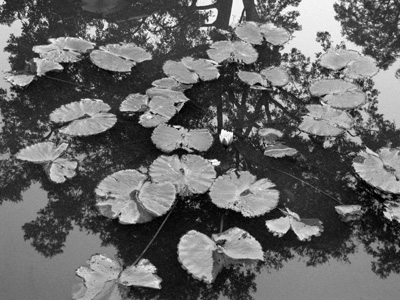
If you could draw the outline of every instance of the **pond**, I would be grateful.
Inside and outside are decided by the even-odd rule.
[[[54,0],[20,1],[2,0],[0,4],[0,44],[4,50],[0,55],[0,68],[5,78],[1,80],[0,195],[0,269],[2,274],[0,300],[132,299],[398,299],[400,292],[400,210],[397,204],[400,198],[400,113],[399,102],[400,6],[397,1],[349,0],[233,0],[204,1],[130,0]],[[350,214],[339,214],[340,209],[350,209]]]

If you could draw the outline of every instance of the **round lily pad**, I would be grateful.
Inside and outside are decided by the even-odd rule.
[[[241,213],[246,217],[254,217],[262,215],[272,210],[277,206],[279,199],[279,192],[275,189],[275,185],[267,178],[256,180],[256,177],[247,171],[233,172],[223,175],[216,179],[210,190],[210,196],[213,203],[222,208],[234,210]]]
[[[149,97],[147,95],[143,95],[138,93],[134,94],[131,94],[126,97],[123,101],[120,106],[120,111],[123,112],[139,112],[146,111],[148,108]]]
[[[191,154],[183,155],[180,159],[177,155],[169,156],[165,156],[163,155],[157,158],[150,166],[149,175],[154,182],[170,182],[174,184],[179,194],[184,196],[194,194],[201,194],[207,192],[214,181],[216,176],[216,173],[211,163],[199,156]]]
[[[260,32],[259,24],[255,22],[243,22],[238,25],[235,29],[235,34],[242,40],[249,43],[254,44],[260,45],[263,41],[263,37],[261,33]]]
[[[345,76],[348,78],[355,79],[360,78],[371,77],[377,74],[379,70],[375,59],[369,56],[363,56],[348,65],[345,71]]]
[[[289,30],[288,32],[285,28],[279,27],[278,27],[272,23],[266,23],[260,25],[260,31],[266,40],[268,42],[275,46],[282,45],[290,40],[291,36]]]
[[[21,73],[22,74],[14,73],[9,73],[11,74],[7,74],[4,78],[13,85],[24,87],[28,85],[34,80],[36,76],[34,75],[29,74],[25,74]]]
[[[258,57],[258,52],[249,44],[244,42],[238,41],[233,42],[227,41],[219,41],[212,44],[207,52],[209,57],[215,61],[220,62],[227,60],[231,60],[239,62],[242,62],[246,64],[250,64],[256,61]]]
[[[196,129],[188,130],[182,127],[173,127],[162,124],[162,125],[157,126],[154,130],[151,138],[156,147],[165,152],[169,153],[177,149],[184,149],[190,152],[193,150],[202,151],[207,151],[211,146],[213,142],[213,137],[207,129]]]
[[[238,77],[244,82],[252,86],[256,84],[260,84],[262,86],[268,86],[268,81],[260,74],[255,72],[241,71],[241,69],[238,73]]]
[[[53,111],[50,115],[50,120],[56,123],[69,123],[58,131],[62,133],[77,136],[83,136],[97,134],[105,131],[112,127],[116,123],[117,119],[115,115],[106,112],[110,110],[110,106],[99,99],[90,99],[86,98],[78,102],[73,102],[63,106]]]
[[[329,51],[324,54],[320,57],[320,65],[326,68],[334,70],[340,70],[347,66],[350,63],[354,61],[360,57],[360,54],[356,51],[352,50],[340,49],[330,49]]]
[[[259,73],[263,76],[274,86],[280,86],[278,87],[284,86],[289,83],[290,79],[290,78],[287,72],[283,68],[277,67],[271,67],[264,69]]]
[[[400,150],[385,147],[378,150],[376,153],[369,149],[365,151],[361,151],[353,161],[353,166],[357,174],[365,181],[372,186],[387,193],[400,194]]]
[[[335,109],[327,106],[315,105],[307,105],[306,107],[309,111],[307,115],[303,117],[302,123],[299,125],[299,129],[310,134],[322,136],[336,136],[351,128],[353,121],[352,117],[348,113],[344,111]]]
[[[358,90],[358,86],[352,83],[343,80],[337,79],[322,79],[311,84],[310,88],[310,92],[312,96],[320,97],[329,94],[341,94],[350,91],[354,90]]]
[[[187,84],[192,84],[197,83],[199,77],[198,76],[195,72],[190,70],[181,62],[173,61],[169,60],[164,63],[163,68],[164,73],[169,76],[182,83]]]
[[[356,108],[362,105],[367,102],[367,98],[366,94],[359,90],[350,90],[352,91],[347,91],[342,93],[330,94],[324,96],[321,100],[324,103],[334,108],[341,109],[351,109]]]
[[[246,22],[238,25],[235,29],[235,34],[242,40],[252,44],[261,44],[264,39],[268,42],[274,45],[281,45],[289,41],[291,36],[289,32],[285,29],[281,27],[278,27],[271,23],[262,24],[254,22]]]

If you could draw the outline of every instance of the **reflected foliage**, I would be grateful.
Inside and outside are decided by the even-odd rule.
[[[295,48],[290,50],[264,43],[255,47],[259,55],[255,63],[248,65],[223,61],[218,68],[221,76],[216,80],[196,83],[184,93],[190,100],[168,123],[190,129],[207,128],[214,135],[214,143],[202,157],[209,159],[217,159],[222,163],[215,169],[220,176],[230,169],[250,172],[258,178],[269,178],[280,192],[279,208],[289,207],[303,218],[318,218],[324,224],[324,232],[307,243],[299,242],[291,231],[278,240],[265,227],[265,221],[282,217],[278,209],[258,218],[245,218],[238,212],[215,207],[208,194],[180,196],[160,235],[146,252],[146,257],[157,267],[159,276],[164,280],[162,292],[136,287],[129,289],[133,299],[217,299],[222,295],[230,299],[250,299],[257,288],[255,281],[258,272],[284,268],[285,262],[300,256],[306,265],[314,266],[334,260],[348,262],[348,256],[357,250],[358,239],[376,261],[371,270],[382,277],[400,272],[398,226],[383,218],[378,204],[370,203],[373,191],[355,178],[351,165],[354,155],[365,145],[375,151],[390,142],[392,147],[400,147],[400,131],[377,112],[377,95],[372,78],[353,80],[367,96],[367,104],[349,111],[355,123],[353,129],[335,138],[312,136],[299,132],[298,128],[307,105],[319,103],[319,98],[310,96],[309,89],[312,82],[326,78],[339,79],[340,72],[322,68]],[[23,31],[20,37],[11,36],[6,50],[10,52],[10,62],[14,70],[23,69],[26,61],[33,57],[32,46],[46,44],[49,37],[78,36],[100,44],[132,42],[152,53],[153,60],[138,64],[132,72],[124,74],[112,73],[98,68],[85,59],[73,64],[65,64],[64,72],[47,74],[24,89],[13,87],[6,101],[0,102],[4,125],[0,134],[0,154],[11,157],[1,160],[0,201],[21,201],[23,192],[35,181],[48,193],[49,202],[38,214],[36,219],[23,225],[24,236],[38,252],[49,258],[62,253],[66,238],[74,226],[90,234],[98,234],[104,245],[114,245],[124,265],[132,264],[151,240],[165,218],[161,216],[146,224],[124,225],[101,216],[96,208],[95,187],[107,176],[123,169],[146,169],[163,153],[150,141],[153,129],[140,126],[137,115],[123,114],[118,110],[123,100],[130,94],[145,93],[153,81],[165,77],[162,67],[165,60],[179,60],[184,57],[207,58],[206,51],[211,43],[209,36],[214,38],[213,42],[226,39],[218,30],[228,28],[225,19],[218,28],[210,27],[200,30],[207,17],[199,8],[182,1],[169,6],[163,1],[130,1],[131,7],[142,7],[144,16],[114,20],[109,16],[83,12],[80,1],[69,1],[74,5],[65,5],[63,1],[5,1],[1,8],[0,23],[9,24],[18,19],[23,21]],[[249,232],[263,247],[266,260],[252,269],[232,268],[222,270],[211,287],[194,279],[180,265],[177,259],[177,246],[181,237],[192,228],[207,235],[237,226]],[[59,134],[58,127],[50,123],[49,115],[58,107],[84,98],[101,99],[111,107],[110,112],[117,116],[117,123],[107,131],[95,136],[72,137]],[[27,146],[42,141],[69,142],[68,154],[78,161],[77,175],[62,184],[51,183],[41,166],[14,159],[14,155]],[[261,1],[256,5],[244,0],[246,20],[275,23],[292,31],[300,28],[296,22],[297,12],[281,13],[287,6],[297,6],[301,0],[283,1]],[[276,86],[261,90],[251,88],[237,76],[238,71],[257,72],[273,66],[283,68],[290,74],[291,82],[284,87]],[[280,142],[297,150],[298,154],[291,157],[275,158],[264,155],[264,146],[256,132],[260,128],[273,128],[283,133]],[[345,223],[340,221],[334,209],[337,204],[364,204],[372,207],[360,221]],[[235,138],[228,148],[217,142],[219,134],[223,128],[234,132]],[[335,47],[328,33],[318,33],[322,51]],[[376,56],[382,67],[389,63]],[[228,5],[230,1],[220,1],[213,5]],[[173,153],[183,154],[185,150],[179,149]]]

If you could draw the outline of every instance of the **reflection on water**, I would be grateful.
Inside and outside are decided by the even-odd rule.
[[[190,99],[168,123],[186,128],[207,128],[214,136],[214,144],[202,156],[207,159],[218,159],[221,163],[216,169],[219,176],[232,168],[249,171],[258,178],[269,178],[280,192],[279,208],[287,207],[305,218],[319,218],[324,224],[324,233],[308,242],[299,242],[291,231],[279,239],[268,232],[264,221],[281,217],[280,210],[275,210],[261,217],[247,218],[234,211],[216,208],[207,193],[179,198],[161,231],[144,255],[158,268],[157,274],[163,279],[161,291],[144,288],[131,288],[130,295],[136,299],[333,299],[337,298],[396,299],[400,269],[398,223],[383,218],[376,192],[355,178],[351,166],[353,157],[362,147],[347,134],[332,138],[300,134],[297,128],[306,112],[304,104],[318,104],[320,99],[309,95],[310,83],[323,78],[336,78],[342,75],[311,63],[307,58],[341,42],[336,28],[332,35],[322,34],[315,48],[311,46],[317,31],[331,31],[330,23],[323,20],[334,19],[333,1],[320,1],[302,0],[268,0],[256,7],[249,1],[243,1],[247,20],[268,21],[287,28],[296,38],[283,48],[265,44],[254,46],[260,54],[255,65],[220,62],[219,79],[195,84],[184,93]],[[64,71],[48,73],[25,88],[13,87],[1,94],[0,106],[4,124],[0,139],[0,155],[14,155],[27,146],[44,141],[71,144],[66,154],[79,163],[76,176],[61,184],[52,183],[40,165],[11,158],[0,161],[0,199],[1,271],[7,275],[0,290],[2,299],[69,299],[75,271],[94,253],[116,254],[124,265],[130,265],[138,258],[163,223],[164,215],[145,224],[124,225],[100,215],[96,207],[95,189],[105,177],[123,169],[139,169],[144,172],[162,153],[154,145],[151,138],[153,129],[141,127],[138,114],[123,114],[119,109],[121,102],[130,94],[146,92],[155,80],[165,77],[162,68],[166,60],[178,60],[186,56],[205,58],[210,43],[232,36],[232,32],[199,28],[207,22],[207,15],[194,6],[197,1],[119,1],[126,6],[109,14],[83,11],[80,1],[71,1],[67,7],[63,1],[2,1],[0,20],[4,26],[22,18],[22,32],[10,37],[5,51],[13,70],[23,70],[27,61],[34,57],[31,46],[47,44],[48,37],[77,36],[88,39],[99,45],[131,41],[152,53],[154,59],[137,64],[130,73],[115,73],[99,69],[87,59],[74,64],[64,64]],[[265,261],[250,269],[235,267],[223,269],[211,286],[196,280],[182,268],[177,259],[177,246],[181,236],[192,229],[209,235],[237,226],[247,231],[259,241],[265,252]],[[381,70],[379,74],[371,79],[360,78],[355,81],[368,96],[368,104],[350,113],[355,122],[351,135],[357,135],[362,144],[376,150],[391,143],[391,147],[400,147],[400,134],[393,124],[376,112],[387,89],[387,71]],[[114,127],[98,135],[82,137],[62,135],[49,120],[50,113],[61,106],[84,98],[101,99],[108,104],[118,120]],[[283,87],[267,85],[265,89],[251,89],[235,75],[240,70],[257,73],[270,66],[283,66],[294,81]],[[278,159],[266,157],[255,130],[261,127],[271,127],[283,132],[282,143],[297,150],[300,155]],[[351,204],[360,203],[370,208],[360,221],[341,223],[333,207],[339,203]],[[219,0],[216,5],[223,13],[215,20],[220,29],[228,30],[230,2]],[[223,128],[235,132],[235,141],[225,149],[218,141],[218,134]],[[368,44],[357,45],[346,42],[347,47],[372,55]],[[381,57],[374,57],[383,66],[397,67],[392,61],[382,62]],[[297,32],[301,24],[310,36]],[[298,3],[301,14],[291,12]],[[338,5],[347,6],[346,1],[337,1]],[[398,51],[391,47],[390,56]],[[293,45],[299,50],[289,50]],[[311,10],[313,17],[306,17]],[[186,151],[178,150],[179,156]]]

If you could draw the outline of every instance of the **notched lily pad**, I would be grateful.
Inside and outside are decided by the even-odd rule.
[[[325,103],[331,107],[339,109],[353,109],[358,107],[366,103],[367,99],[367,98],[366,94],[359,90],[350,90],[352,91],[348,91],[341,93],[333,94],[329,94],[325,96],[321,99],[321,102]]]
[[[110,106],[99,99],[93,99],[85,98],[78,102],[73,102],[62,106],[51,113],[50,118],[51,121],[57,123],[66,124],[58,131],[64,134],[76,136],[84,136],[96,134],[103,132],[113,127],[117,120],[116,115],[107,112],[112,108]]]
[[[323,79],[315,82],[311,84],[310,88],[310,92],[312,96],[319,97],[329,94],[342,94],[349,91],[353,91],[358,90],[358,86],[352,83],[343,80],[337,79]]]
[[[256,61],[258,57],[258,53],[252,46],[252,45],[241,41],[237,41],[233,42],[229,41],[219,41],[212,44],[207,52],[208,56],[215,61],[219,63],[226,60],[238,62],[242,62],[246,64],[250,64]]]
[[[76,174],[75,168],[76,170],[78,163],[75,161],[71,161],[65,158],[59,157],[65,152],[68,147],[68,143],[62,143],[57,147],[54,143],[50,142],[41,142],[25,148],[21,150],[16,154],[16,158],[22,160],[28,161],[44,165],[44,169],[49,177],[53,182],[60,183],[65,182],[67,178],[73,178]]]
[[[289,83],[290,79],[289,75],[283,68],[277,67],[268,67],[270,68],[263,69],[260,73],[244,71],[239,71],[238,76],[242,81],[248,84],[253,88],[261,89],[266,88],[271,86],[277,86],[279,87],[284,86]]]
[[[360,54],[356,51],[352,50],[340,49],[330,49],[324,54],[320,57],[320,65],[326,68],[333,70],[340,70],[347,66],[350,63],[354,61],[360,57]]]
[[[361,151],[353,161],[353,167],[355,171],[360,177],[362,179],[372,186],[386,193],[400,194],[400,150],[385,147],[378,150],[376,153],[367,148],[366,151]]]
[[[169,77],[165,77],[154,81],[152,83],[153,86],[162,89],[169,89],[169,90],[182,92],[186,90],[191,88],[194,85],[188,84],[184,84],[178,81],[173,78]]]
[[[185,269],[197,279],[202,280],[208,283],[212,283],[223,268],[232,265],[250,263],[264,260],[262,248],[258,241],[248,233],[240,228],[235,227],[219,234],[213,234],[212,239],[204,234],[194,230],[190,231],[181,237],[178,246],[178,258],[184,269]]]
[[[152,134],[151,138],[156,147],[164,152],[169,153],[177,149],[184,149],[190,152],[194,150],[201,151],[207,151],[211,146],[213,142],[213,137],[207,129],[195,129],[189,130],[184,128],[180,126],[173,126],[173,127],[162,124],[155,128]]]
[[[111,175],[102,180],[96,189],[97,201],[96,205],[101,213],[103,215],[112,219],[119,218],[119,222],[123,224],[132,224],[149,222],[154,218],[165,214],[172,206],[175,200],[176,191],[173,185],[169,182],[155,183],[147,181],[147,176],[135,170],[122,170]]]
[[[77,300],[111,299],[121,300],[122,299],[119,285],[128,286],[136,286],[153,288],[157,289],[161,288],[160,284],[162,280],[155,274],[157,270],[147,259],[141,259],[137,265],[133,265],[123,269],[119,263],[102,254],[94,254],[88,262],[89,267],[79,267],[76,271],[76,275],[80,277],[84,281],[80,285],[79,291],[72,294],[72,299]]]
[[[299,129],[310,134],[322,136],[336,136],[351,128],[353,121],[352,117],[348,113],[344,111],[331,108],[327,106],[315,105],[307,105],[306,107],[310,113],[303,117],[302,123],[299,125]]]
[[[100,68],[111,71],[120,72],[130,72],[131,70],[136,64],[152,58],[151,54],[148,53],[142,48],[133,43],[128,43],[124,44],[111,44],[104,46],[100,47],[100,50],[95,50],[90,53],[90,58],[93,63]]]
[[[269,179],[265,178],[257,180],[255,176],[246,171],[241,171],[237,172],[233,171],[221,176],[216,179],[210,190],[210,195],[212,202],[221,208],[230,209],[239,212],[246,217],[254,217],[262,215],[272,210],[277,206],[279,199],[279,193],[275,188],[275,186]]]
[[[281,237],[291,228],[296,235],[300,241],[310,240],[312,236],[319,236],[323,230],[322,222],[317,219],[304,219],[299,217],[299,215],[286,208],[286,211],[282,210],[280,211],[287,216],[276,219],[266,221],[266,226],[271,233],[276,236]]]
[[[274,45],[281,45],[285,43],[290,40],[291,36],[289,32],[285,29],[281,27],[278,27],[271,23],[262,24],[254,22],[245,22],[238,25],[235,29],[235,34],[241,39],[246,42],[259,45],[265,40],[270,43]]]
[[[187,154],[179,158],[178,155],[168,156],[163,155],[157,158],[150,166],[149,174],[153,182],[161,183],[164,182],[169,182],[174,184],[179,194],[183,196],[186,196],[194,194],[201,194],[208,191],[215,179],[216,173],[211,163],[199,156],[191,154]]]
[[[347,78],[354,79],[360,78],[371,77],[377,74],[379,70],[375,59],[369,56],[363,56],[349,64],[344,72],[344,73]]]

